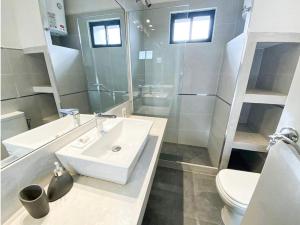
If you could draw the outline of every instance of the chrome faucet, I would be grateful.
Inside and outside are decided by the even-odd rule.
[[[102,133],[102,135],[106,133],[105,129],[104,131],[103,123],[106,119],[111,118],[117,118],[117,116],[116,115],[112,115],[99,113],[94,113],[96,120],[96,124],[97,130],[98,130],[101,135]],[[99,119],[102,118],[104,119]]]
[[[72,115],[73,116],[74,124],[76,127],[79,126],[80,126],[80,116],[79,109],[73,108],[69,108],[67,109],[59,109],[59,113],[62,114],[63,117],[68,115]]]

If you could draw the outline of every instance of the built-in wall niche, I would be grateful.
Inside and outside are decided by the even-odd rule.
[[[262,152],[246,151],[248,150],[238,149],[233,149],[231,153],[230,159],[229,161],[228,168],[231,169],[246,171],[251,172],[261,173],[263,167],[267,156],[267,153]]]
[[[300,43],[264,43],[261,42],[257,44],[249,79],[246,93],[244,102],[254,103],[275,104],[284,105],[286,100],[287,95],[289,91],[298,61],[299,55]]]
[[[48,68],[47,65],[45,57],[45,48],[43,47],[39,47],[37,48],[28,48],[23,50],[24,54],[32,60],[29,61],[33,64],[31,66],[37,70],[38,72],[32,80],[32,87],[33,93],[45,93],[51,94],[53,93],[53,89],[51,85]]]
[[[27,48],[23,50],[24,54],[31,59],[31,67],[36,69],[38,71],[37,76],[34,76],[32,87],[36,104],[40,113],[41,114],[39,118],[30,118],[33,120],[32,127],[33,128],[40,125],[50,122],[59,118],[58,112],[57,103],[55,99],[55,89],[51,83],[49,64],[49,58],[47,61],[48,54],[46,54],[47,50],[46,47],[41,46],[37,47]]]
[[[233,148],[248,150],[250,151],[265,152],[268,145],[269,139],[269,135],[273,134],[276,130],[282,113],[283,107],[279,105],[264,104],[260,104],[244,103],[242,109],[240,116],[238,125],[233,144]]]

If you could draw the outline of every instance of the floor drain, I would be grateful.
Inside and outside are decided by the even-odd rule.
[[[112,149],[113,152],[117,152],[121,150],[121,146],[113,146]]]

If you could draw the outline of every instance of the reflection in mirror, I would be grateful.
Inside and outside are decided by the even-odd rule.
[[[92,112],[104,112],[128,100],[128,90],[127,69],[125,15],[124,11],[114,0],[40,0],[41,10],[44,26],[50,29],[45,30],[46,40],[48,36],[48,45],[30,49],[22,49],[18,46],[13,48],[1,43],[1,169],[11,163],[63,135],[94,118]],[[8,20],[2,20],[2,28],[12,26]]]
[[[80,51],[82,57],[84,78],[81,84],[77,84],[75,80],[66,79],[62,82],[70,82],[74,83],[73,87],[79,87],[84,81],[85,85],[77,90],[67,91],[69,100],[62,97],[62,103],[65,108],[73,107],[86,109],[89,108],[89,112],[104,112],[119,104],[128,100],[127,60],[126,59],[126,44],[125,11],[113,0],[100,1],[90,0],[86,1],[80,0],[65,0],[66,23],[68,35],[57,36],[57,32],[51,32],[51,36],[52,44],[55,45],[56,50],[64,54],[66,48]],[[70,103],[71,94],[76,94],[86,101],[79,102],[81,105]],[[58,54],[55,59],[61,60],[61,54]],[[54,71],[56,77],[61,75]],[[63,90],[66,85],[61,85]],[[66,47],[61,49],[57,46]],[[62,96],[66,95],[65,92]]]

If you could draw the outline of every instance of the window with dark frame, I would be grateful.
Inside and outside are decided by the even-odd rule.
[[[120,47],[122,46],[121,33],[120,21],[119,19],[116,19],[112,20],[107,20],[101,21],[89,22],[90,33],[91,39],[91,43],[93,48],[108,47]]]
[[[175,13],[171,13],[170,32],[170,44],[185,43],[209,42],[213,41],[212,40],[213,29],[215,16],[215,9],[210,10],[200,11],[185,12]]]

